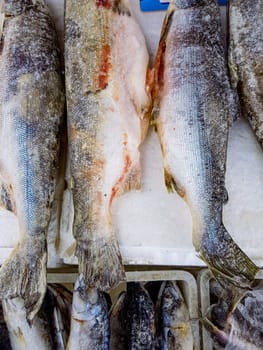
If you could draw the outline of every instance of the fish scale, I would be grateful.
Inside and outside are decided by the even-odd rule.
[[[211,0],[199,2],[188,0],[181,1],[175,0],[171,3],[164,21],[161,37],[155,63],[155,86],[153,90],[154,107],[153,112],[153,122],[156,126],[162,150],[166,185],[169,191],[176,191],[188,203],[192,216],[193,243],[199,257],[204,260],[217,277],[222,276],[220,281],[226,283],[230,282],[246,288],[250,286],[258,269],[233,240],[222,223],[222,207],[227,198],[225,186],[226,153],[229,127],[238,114],[239,110],[235,93],[231,88],[223,48],[219,8],[215,0]]]

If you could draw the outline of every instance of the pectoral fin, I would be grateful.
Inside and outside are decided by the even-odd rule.
[[[164,169],[164,174],[165,184],[167,189],[169,193],[176,192],[180,197],[184,198],[186,193],[184,189],[179,186],[178,185],[175,180],[173,176],[166,170],[168,169]]]

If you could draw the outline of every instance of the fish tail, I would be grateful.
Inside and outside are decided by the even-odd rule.
[[[38,244],[37,249],[33,244],[29,244],[24,242],[19,242],[13,250],[10,255],[3,264],[0,269],[0,299],[12,299],[18,297],[24,299],[28,324],[31,324],[35,316],[41,307],[46,291],[46,270],[47,258],[46,241],[44,244],[40,243]]]
[[[91,240],[86,244],[77,244],[75,255],[78,257],[79,263],[79,273],[82,274],[85,282],[86,288],[96,288],[106,292],[120,283],[120,282],[125,280],[125,273],[119,248],[117,241],[114,238],[109,241],[103,238]]]
[[[198,250],[198,255],[208,266],[217,279],[227,282],[227,281],[241,288],[250,288],[255,276],[259,269],[253,262],[241,249],[235,242],[227,231],[224,225],[220,225],[217,238],[206,236],[203,240],[201,246]]]

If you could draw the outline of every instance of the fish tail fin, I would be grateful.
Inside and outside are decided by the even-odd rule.
[[[223,224],[219,228],[217,239],[209,237],[206,237],[203,241],[201,246],[198,250],[198,255],[207,265],[216,278],[223,284],[229,282],[241,288],[250,288],[259,269],[253,262],[241,249],[230,236]]]
[[[106,292],[120,283],[120,282],[125,280],[125,272],[119,248],[118,243],[114,238],[107,240],[104,238],[97,238],[99,239],[89,240],[87,243],[79,242],[78,241],[75,254],[78,258],[79,262],[79,273],[82,274],[85,282],[86,288],[96,288]]]
[[[14,248],[10,255],[3,264],[0,269],[0,299],[12,299],[18,297],[24,299],[28,324],[31,324],[35,316],[41,307],[46,291],[46,269],[47,259],[46,244],[39,243],[37,249],[31,244],[26,244],[22,241]]]

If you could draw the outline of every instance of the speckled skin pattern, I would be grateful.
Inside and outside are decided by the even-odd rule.
[[[79,261],[79,270],[83,275],[87,288],[92,287],[107,291],[125,279],[125,275],[117,240],[111,221],[111,205],[116,196],[127,190],[140,188],[140,155],[139,148],[148,125],[145,113],[149,106],[150,99],[146,89],[146,78],[148,63],[148,55],[144,38],[137,24],[131,16],[127,1],[94,0],[84,1],[67,0],[65,23],[66,30],[65,45],[66,85],[68,117],[68,128],[70,161],[74,207],[74,223],[73,232],[76,239],[76,255]]]
[[[228,9],[229,17],[229,38],[228,42],[229,46],[229,65],[232,83],[238,92],[244,117],[247,118],[261,146],[263,147],[263,2],[260,0],[229,0],[229,5]]]
[[[162,149],[166,184],[169,190],[175,190],[188,203],[192,216],[193,243],[199,257],[203,259],[214,273],[222,276],[231,282],[244,287],[249,285],[258,269],[233,240],[222,223],[222,206],[227,197],[224,184],[225,180],[226,156],[229,125],[236,116],[238,110],[235,96],[230,86],[222,42],[219,9],[216,0],[192,1],[172,1],[165,19],[155,65],[155,88],[153,94],[155,100],[153,113]]]
[[[193,337],[188,310],[182,295],[178,287],[174,281],[165,281],[161,286],[157,302],[158,307],[157,309],[159,346],[158,349],[163,350],[194,350]]]
[[[103,350],[109,350],[110,328],[108,308],[107,302],[104,293],[96,289],[87,290],[82,276],[77,281],[74,288],[72,308],[71,324],[70,335],[66,350],[86,350],[90,349]]]
[[[59,139],[58,135],[60,122],[64,112],[64,94],[60,68],[59,51],[54,27],[44,1],[10,1],[1,2],[2,18],[2,26],[0,52],[0,154],[1,204],[14,211],[18,218],[20,235],[20,240],[0,270],[0,298],[12,298],[20,296],[24,299],[28,320],[31,321],[41,306],[46,288],[46,236],[54,192]]]

